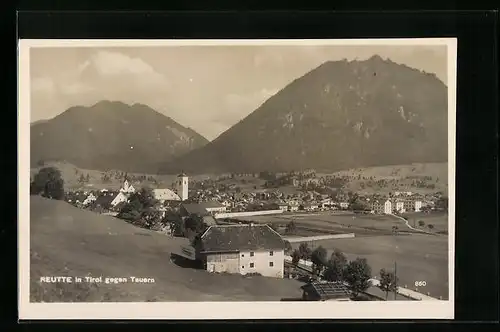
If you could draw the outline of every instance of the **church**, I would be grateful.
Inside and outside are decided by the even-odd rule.
[[[177,176],[177,180],[176,184],[177,194],[180,198],[181,201],[186,201],[188,198],[188,176],[183,172]]]

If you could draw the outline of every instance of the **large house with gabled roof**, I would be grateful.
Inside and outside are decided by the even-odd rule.
[[[263,276],[283,278],[284,270],[284,258],[285,242],[280,235],[267,225],[251,225],[214,225],[207,228],[206,231],[195,239],[193,244],[196,252],[197,259],[202,261],[207,271],[212,272],[225,273],[237,273],[242,274],[257,273]]]

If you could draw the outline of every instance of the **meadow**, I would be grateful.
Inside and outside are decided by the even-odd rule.
[[[432,297],[448,299],[448,238],[429,235],[413,234],[414,235],[360,237],[349,239],[339,239],[315,241],[311,247],[321,246],[328,250],[328,258],[335,248],[344,252],[349,259],[354,259],[358,257],[366,258],[372,269],[372,276],[377,277],[381,268],[394,271],[395,262],[400,286],[415,290],[415,281],[426,281],[426,287],[418,287],[418,291],[427,295],[428,291]],[[299,244],[292,244],[293,248],[298,248]]]
[[[138,301],[278,301],[282,298],[300,297],[302,293],[300,287],[302,283],[295,280],[223,274],[212,274],[204,270],[182,267],[170,261],[170,254],[179,252],[181,245],[187,245],[186,239],[172,237],[136,227],[122,220],[75,208],[64,202],[45,199],[37,196],[31,196],[30,245],[30,302],[91,302],[98,301],[123,302]],[[47,284],[39,282],[41,276],[88,276],[153,278],[156,282],[147,284],[125,283],[111,284],[99,283],[64,284]]]

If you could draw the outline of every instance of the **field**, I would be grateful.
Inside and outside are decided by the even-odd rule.
[[[372,269],[372,275],[377,276],[382,268],[393,270],[395,261],[397,264],[397,274],[401,286],[407,286],[411,289],[415,289],[415,281],[426,281],[426,287],[420,287],[418,291],[424,293],[430,292],[431,296],[437,297],[442,296],[443,299],[448,299],[448,244],[447,237],[415,234],[402,236],[379,236],[315,241],[314,246],[322,246],[329,251],[329,256],[335,247],[345,253],[350,260],[359,257],[366,258]],[[291,245],[296,248],[299,244]]]
[[[362,192],[367,194],[378,193],[388,193],[394,191],[411,191],[422,194],[440,191],[447,192],[448,188],[448,163],[416,163],[411,165],[392,165],[375,167],[352,169],[331,173],[316,173],[320,176],[343,176],[351,178],[346,185],[345,189],[355,192]],[[412,181],[406,177],[432,177],[428,184],[432,183],[435,187],[434,189],[416,187],[412,185]],[[388,186],[376,186],[368,187],[363,185],[366,181],[357,177],[364,177],[368,178],[373,177],[373,180],[388,180],[386,181],[396,180],[398,184],[392,184]]]
[[[256,223],[268,223],[277,226],[284,226],[292,221],[296,224],[299,234],[293,234],[302,236],[318,234],[334,233],[354,233],[358,236],[388,235],[392,234],[392,227],[397,225],[399,232],[416,233],[416,231],[407,228],[401,220],[392,216],[367,214],[369,215],[356,214],[347,212],[320,212],[316,213],[286,213],[279,215],[272,215],[236,218],[234,219],[249,220]],[[301,234],[305,232],[312,234]]]
[[[449,227],[448,218],[448,214],[445,212],[434,212],[430,213],[409,213],[404,215],[404,217],[408,218],[409,224],[413,227],[427,231],[430,231],[427,225],[433,225],[432,232],[439,233],[443,233],[448,232],[448,225]],[[423,221],[425,225],[421,226],[419,225],[419,221]]]
[[[255,222],[283,225],[293,220],[296,224],[308,230],[308,234],[299,229],[302,234],[292,234],[301,236],[316,235],[322,233],[355,233],[356,237],[351,239],[338,239],[315,241],[308,244],[313,247],[322,246],[329,251],[328,257],[335,248],[341,250],[351,259],[358,257],[366,258],[372,269],[373,276],[377,276],[381,268],[394,269],[394,262],[397,262],[397,273],[401,285],[413,289],[416,281],[426,281],[426,286],[418,290],[425,294],[430,291],[431,296],[448,299],[448,237],[421,234],[417,231],[410,230],[401,219],[390,216],[364,215],[357,215],[349,213],[321,213],[301,214],[297,213],[271,216],[260,216],[250,218]],[[409,216],[410,226],[413,216],[428,223],[435,223],[436,230],[447,226],[447,214],[426,214],[420,213]],[[405,231],[398,235],[392,235],[392,226],[398,226],[399,231]],[[299,243],[293,243],[292,248],[298,248]]]
[[[212,274],[205,271],[181,267],[170,261],[170,254],[178,251],[180,245],[185,244],[185,239],[173,238],[150,231],[138,228],[113,217],[98,215],[91,212],[77,209],[64,202],[47,200],[33,195],[30,200],[31,208],[31,237],[30,298],[32,302],[117,301],[278,301],[282,298],[301,297],[300,282],[294,280],[259,277],[246,277],[238,275]],[[40,276],[88,276],[154,278],[155,283],[137,284],[129,283],[111,284],[40,284]]]

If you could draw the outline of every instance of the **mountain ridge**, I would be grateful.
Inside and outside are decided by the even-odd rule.
[[[417,162],[441,162],[447,160],[447,86],[434,75],[375,56],[363,61],[327,61],[304,75],[294,80],[243,119],[206,145],[161,166],[161,173],[174,173],[182,170],[193,173],[214,172],[229,172],[286,171],[309,168],[336,170],[351,168],[401,164]]]
[[[158,163],[164,162],[208,143],[208,140],[190,128],[181,125],[171,118],[160,113],[148,106],[140,103],[130,105],[117,101],[102,100],[91,106],[74,106],[69,108],[64,112],[49,120],[33,123],[31,127],[31,166],[41,161],[67,161],[80,167],[100,170],[113,169],[118,169],[126,171],[147,171],[154,172],[157,168]]]

